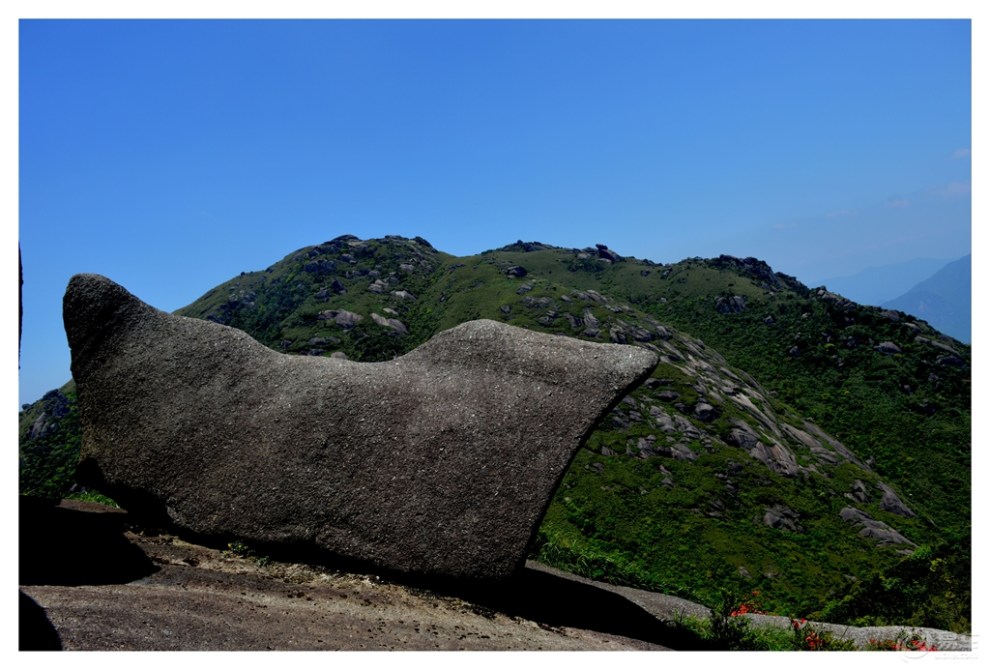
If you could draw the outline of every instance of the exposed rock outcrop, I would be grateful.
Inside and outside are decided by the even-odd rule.
[[[915,544],[887,524],[874,519],[863,511],[853,507],[844,507],[840,513],[841,518],[848,523],[860,527],[859,536],[873,540],[882,546],[889,546],[904,545],[913,547]]]
[[[901,516],[910,517],[916,516],[914,512],[906,505],[905,505],[893,490],[887,485],[881,482],[876,486],[881,490],[882,494],[880,505],[881,509]]]
[[[783,505],[774,505],[766,509],[763,519],[763,523],[772,528],[782,530],[787,530],[792,532],[803,533],[804,529],[799,522],[799,515],[789,508]]]
[[[886,341],[882,342],[875,347],[875,350],[880,353],[889,355],[894,354],[898,354],[902,353],[902,349],[892,342]]]
[[[715,305],[716,310],[720,313],[725,314],[739,313],[745,311],[746,307],[746,299],[742,296],[734,295],[727,298],[723,296],[716,298]]]
[[[376,313],[372,313],[371,318],[377,325],[391,329],[398,333],[403,335],[408,333],[408,329],[405,324],[398,320],[397,319],[384,317]]]
[[[764,444],[756,433],[747,424],[737,421],[726,437],[726,443],[743,449],[753,458],[763,463],[771,469],[785,476],[794,477],[800,472],[793,453],[780,443],[770,441],[769,445]]]
[[[323,321],[332,321],[341,328],[348,329],[352,328],[358,323],[363,320],[363,316],[347,310],[326,310],[321,312],[317,315],[317,319]]]
[[[33,440],[43,438],[58,430],[59,420],[66,416],[70,411],[68,398],[58,390],[52,390],[45,394],[42,399],[44,409],[32,425],[27,437]]]
[[[620,262],[623,258],[621,256],[603,244],[596,244],[596,252],[599,258],[611,262]]]
[[[597,344],[528,331],[491,321],[473,321],[443,332],[405,356],[383,363],[358,363],[329,357],[294,357],[269,350],[239,330],[155,310],[103,276],[80,274],[71,280],[64,299],[64,315],[83,426],[81,479],[107,493],[137,516],[165,521],[203,536],[234,537],[256,545],[308,547],[396,572],[486,580],[504,578],[523,565],[526,548],[568,464],[597,421],[657,364],[657,355],[638,347]]]

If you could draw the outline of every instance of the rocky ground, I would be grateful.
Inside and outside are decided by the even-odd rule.
[[[166,533],[143,531],[131,525],[126,512],[90,503],[64,501],[58,505],[22,500],[20,522],[20,649],[111,650],[637,650],[701,649],[704,644],[674,621],[685,615],[706,618],[708,609],[678,598],[593,582],[531,563],[516,577],[495,589],[451,590],[399,584],[375,576],[341,572],[193,544]],[[866,637],[877,632],[854,629]]]

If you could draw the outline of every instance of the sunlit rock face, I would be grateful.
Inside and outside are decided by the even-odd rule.
[[[132,513],[204,536],[238,539],[248,544],[314,549],[391,571],[421,575],[488,580],[506,577],[522,565],[527,547],[568,464],[597,421],[654,368],[657,355],[639,347],[593,343],[532,332],[491,321],[473,321],[440,333],[412,352],[388,362],[360,363],[338,358],[289,356],[272,351],[238,330],[210,322],[171,315],[148,306],[109,279],[96,275],[78,275],[71,280],[64,298],[64,315],[83,426],[80,478],[113,497]]]

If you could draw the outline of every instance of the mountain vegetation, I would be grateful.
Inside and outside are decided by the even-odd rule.
[[[440,331],[471,319],[486,318],[563,336],[648,347],[661,356],[654,374],[605,417],[571,464],[530,548],[541,561],[588,577],[666,592],[715,607],[729,599],[763,612],[851,623],[889,623],[968,631],[970,615],[970,348],[902,311],[861,306],[823,288],[813,289],[753,258],[693,258],[669,265],[620,256],[603,244],[576,250],[523,241],[464,258],[437,251],[423,238],[362,240],[347,235],[292,253],[264,270],[244,273],[211,290],[177,313],[242,329],[272,349],[289,354],[384,361],[407,352]],[[72,383],[21,411],[21,493],[56,497],[73,491],[71,468],[80,446]]]

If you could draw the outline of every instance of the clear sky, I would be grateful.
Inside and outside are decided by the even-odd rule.
[[[971,251],[971,37],[967,20],[899,20],[325,21],[24,20],[19,26],[19,240],[24,262],[24,313],[19,402],[30,402],[69,379],[69,357],[61,322],[61,297],[70,276],[79,272],[103,273],[158,309],[176,310],[239,272],[262,269],[293,251],[347,233],[367,238],[393,234],[424,237],[442,251],[464,256],[524,238],[574,248],[604,243],[619,253],[668,263],[692,256],[755,256],[807,283],[920,257],[955,259]]]

